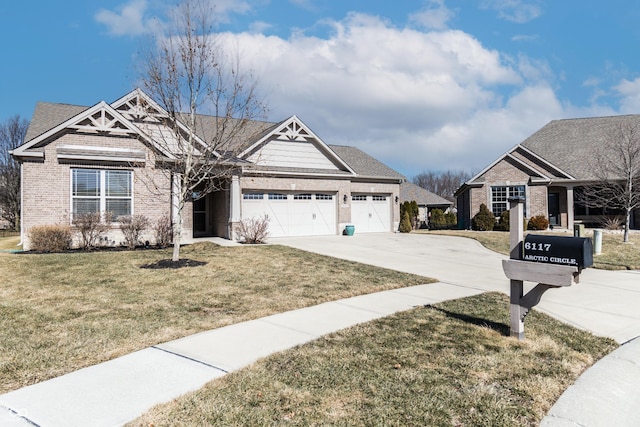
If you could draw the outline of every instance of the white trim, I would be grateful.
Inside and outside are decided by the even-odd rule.
[[[91,167],[74,167],[69,169],[70,174],[69,177],[69,193],[70,197],[69,202],[70,221],[72,225],[74,213],[73,207],[74,197],[73,193],[74,189],[74,171],[81,170],[97,171],[99,174],[100,191],[98,197],[91,197],[99,201],[99,212],[101,216],[101,221],[105,221],[103,216],[106,211],[106,205],[107,199],[116,200],[130,200],[130,211],[128,215],[133,216],[134,214],[134,187],[135,183],[134,178],[134,171],[129,169],[89,168]],[[106,171],[123,172],[129,172],[130,197],[106,197]],[[110,222],[110,224],[118,224],[114,217],[114,221]],[[84,198],[81,196],[75,196],[75,199]]]
[[[171,118],[168,112],[148,95],[138,87],[128,94],[113,102],[111,105],[115,110],[136,97],[144,99],[151,107],[161,113],[156,115],[149,114],[147,116],[171,119]],[[179,120],[180,111],[175,113],[179,116],[176,116],[174,122],[184,133],[191,133],[194,139],[194,141],[201,145],[201,148],[207,149],[207,145],[197,134],[190,132],[186,125]],[[222,156],[215,150],[210,152],[219,159]]]
[[[295,115],[279,123],[268,133],[239,154],[238,158],[242,159],[251,154],[259,147],[264,144],[275,135],[280,133],[281,129],[288,126],[294,122],[304,130],[312,141],[309,141],[317,146],[325,155],[348,171],[351,175],[357,175],[353,169],[345,162],[305,124]]]
[[[505,158],[509,158],[517,162],[524,167],[528,169],[529,169],[530,172],[534,172],[535,174],[539,175],[541,180],[545,182],[550,182],[551,180],[550,178],[545,175],[547,174],[542,173],[530,165],[514,156],[510,153],[505,154]],[[535,178],[531,178],[532,182]]]
[[[59,145],[56,150],[57,158],[71,160],[91,160],[96,161],[119,162],[144,164],[146,161],[146,151],[120,148],[87,146],[67,145]]]
[[[546,165],[554,169],[564,175],[565,175],[566,178],[574,180],[576,178],[551,163],[530,150],[524,146],[520,144],[517,146],[527,153],[533,156],[540,161]]]
[[[175,158],[171,153],[167,153],[158,146],[153,139],[123,116],[117,111],[104,101],[101,102],[91,107],[63,122],[51,129],[43,133],[14,150],[14,155],[21,156],[36,156],[24,151],[51,137],[67,128],[72,128],[81,121],[86,119],[96,113],[103,110],[114,116],[114,118],[121,122],[126,128],[137,134],[147,141],[151,145],[156,148],[169,158]],[[117,134],[122,132],[116,129]],[[39,155],[37,157],[43,156],[45,154]]]

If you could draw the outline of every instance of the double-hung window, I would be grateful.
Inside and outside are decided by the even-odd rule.
[[[72,215],[77,215],[91,213],[99,213],[103,216],[106,212],[110,212],[112,221],[117,221],[118,217],[132,215],[132,171],[120,170],[76,169],[72,169],[71,180]]]
[[[497,217],[501,216],[501,213],[509,209],[509,204],[508,200],[513,197],[520,197],[524,200],[526,197],[525,185],[521,185],[517,186],[491,186],[491,201],[492,207],[491,207],[493,214]]]

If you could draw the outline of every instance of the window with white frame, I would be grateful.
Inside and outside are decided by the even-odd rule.
[[[509,209],[509,199],[513,197],[521,197],[524,201],[526,198],[526,191],[524,185],[517,186],[491,186],[491,209],[494,215],[498,218],[505,211]],[[526,215],[526,202],[525,205],[525,217]]]
[[[132,181],[133,175],[132,171],[124,170],[73,169],[71,169],[71,184],[72,214],[77,215],[97,212],[103,215],[107,212],[111,213],[113,221],[117,221],[118,217],[132,215]]]

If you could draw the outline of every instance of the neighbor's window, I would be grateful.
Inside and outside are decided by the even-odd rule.
[[[132,172],[124,170],[104,170],[82,169],[72,169],[72,215],[100,212],[99,213],[111,212],[113,221],[117,221],[118,217],[132,214]]]
[[[519,186],[495,186],[491,187],[491,195],[492,211],[495,216],[498,217],[505,211],[509,209],[509,198],[514,197],[519,197],[526,198],[525,185]],[[525,217],[526,215],[526,202],[525,204]]]

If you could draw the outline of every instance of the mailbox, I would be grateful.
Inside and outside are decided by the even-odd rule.
[[[523,241],[522,255],[521,260],[526,261],[572,266],[576,266],[580,269],[593,266],[593,255],[592,242],[590,238],[541,235],[536,235],[528,234]]]

